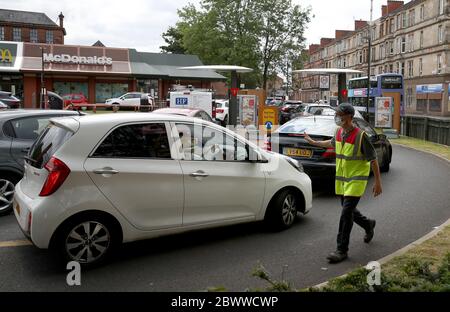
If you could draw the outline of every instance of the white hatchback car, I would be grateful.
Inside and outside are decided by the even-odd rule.
[[[273,228],[281,230],[291,227],[298,212],[307,214],[312,204],[311,181],[298,162],[285,156],[265,151],[229,130],[199,119],[166,115],[131,113],[54,119],[37,140],[26,159],[24,178],[17,184],[14,202],[14,211],[20,227],[36,246],[43,249],[56,247],[71,261],[77,261],[84,265],[96,264],[105,258],[119,243],[139,240],[191,230],[264,220]]]
[[[216,117],[215,119],[221,122],[222,126],[224,126],[228,125],[229,119],[229,100],[216,100]]]
[[[146,94],[138,92],[131,92],[123,95],[117,98],[107,99],[105,103],[106,104],[114,105],[118,105],[121,107],[139,107],[141,104],[141,97],[145,95],[148,99],[149,105],[153,105],[153,99],[150,94]]]

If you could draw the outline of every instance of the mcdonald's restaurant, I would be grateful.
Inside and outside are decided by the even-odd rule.
[[[197,56],[139,52],[134,49],[93,46],[34,44],[36,43],[1,42],[0,47],[1,51],[0,74],[0,90],[9,91],[21,98],[25,108],[39,108],[39,98],[42,85],[49,91],[53,91],[62,96],[66,94],[82,94],[87,98],[89,103],[104,103],[107,99],[121,96],[125,93],[137,91],[152,94],[156,100],[165,101],[168,92],[175,85],[191,85],[196,88],[213,89],[224,84],[225,78],[213,71],[205,70],[179,70],[180,67],[203,65]]]

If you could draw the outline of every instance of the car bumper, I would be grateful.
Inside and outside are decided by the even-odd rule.
[[[304,168],[305,172],[306,173],[313,179],[335,179],[336,167],[335,163],[321,163],[309,161],[305,161],[300,159],[296,159],[300,161]]]

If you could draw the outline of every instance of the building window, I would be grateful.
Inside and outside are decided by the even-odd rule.
[[[419,76],[422,76],[423,72],[423,60],[421,57],[419,60]]]
[[[425,99],[417,99],[417,103],[416,110],[419,111],[425,112],[427,107],[427,100]]]
[[[408,51],[409,50],[411,52],[415,50],[414,43],[415,43],[414,40],[414,34],[410,34],[409,37]]]
[[[33,43],[38,43],[38,33],[37,29],[31,29],[30,32],[30,42]]]
[[[396,30],[394,28],[395,26],[395,22],[393,18],[391,19],[390,20],[390,33],[392,33]]]
[[[443,55],[439,54],[437,56],[437,73],[440,74],[442,73],[442,56]]]
[[[445,0],[438,0],[439,4],[438,16],[439,15],[443,15],[444,13],[444,4]]]
[[[438,43],[443,43],[444,39],[444,29],[442,25],[439,25],[438,30]]]
[[[3,41],[5,40],[5,31],[4,27],[0,27],[0,40]]]
[[[385,53],[384,55],[385,49],[385,48],[383,44],[382,43],[379,47],[379,55],[380,59],[384,59],[385,57]]]
[[[390,64],[389,67],[389,72],[392,73],[394,72],[394,68],[393,64]]]
[[[400,30],[401,28],[401,15],[397,15],[396,20],[396,30]]]
[[[18,42],[22,41],[21,30],[20,28],[13,28],[13,41],[17,41]]]
[[[442,103],[442,99],[430,99],[429,102],[429,107],[430,111],[439,112],[441,112],[442,108],[441,110]]]
[[[420,33],[420,49],[424,48],[423,47],[424,41],[424,33],[422,30]]]
[[[53,44],[53,31],[46,31],[46,43],[49,44]]]
[[[402,28],[404,28],[408,27],[407,22],[408,22],[407,17],[407,13],[405,12],[403,13],[402,14]]]
[[[371,50],[371,61],[375,61],[376,59],[376,49],[374,46]]]
[[[407,107],[411,107],[413,102],[413,89],[410,87],[409,86],[406,90],[406,105]]]
[[[410,61],[408,61],[408,77],[414,77],[414,61],[412,60]]]
[[[425,19],[425,6],[422,4],[420,8],[420,21],[424,21]]]
[[[404,76],[405,74],[405,62],[402,62],[400,66],[401,66],[400,70],[400,74]]]
[[[411,26],[415,25],[415,10],[413,9],[409,11],[409,26]]]
[[[406,38],[404,35],[401,39],[401,53],[405,53],[406,51]]]

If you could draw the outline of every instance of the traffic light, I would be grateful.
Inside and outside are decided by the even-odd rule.
[[[342,89],[341,91],[341,95],[345,100],[348,96],[348,90],[346,89]]]

